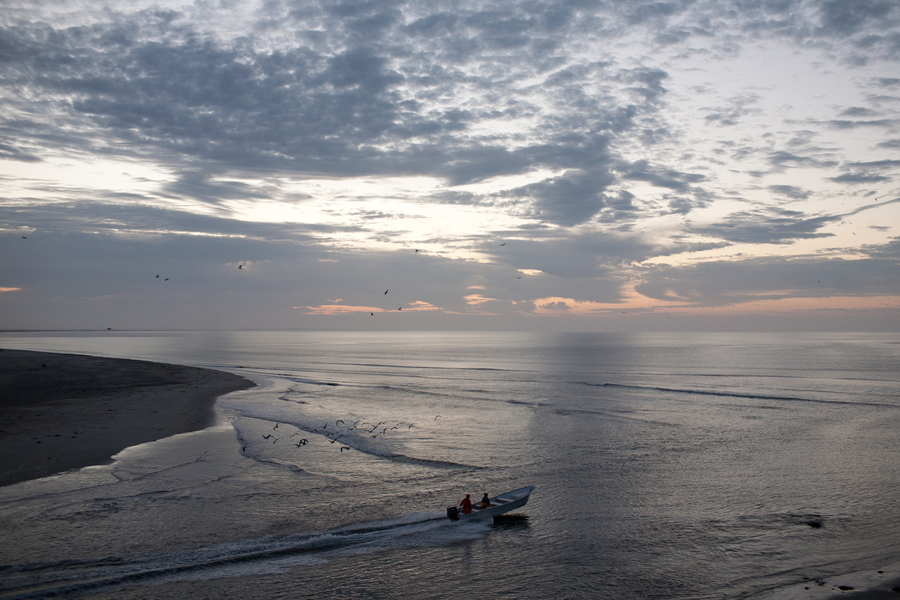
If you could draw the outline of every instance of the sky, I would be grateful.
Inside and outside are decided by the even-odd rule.
[[[390,1],[229,0],[5,1],[0,4],[0,330],[54,329],[147,330],[190,329],[689,331],[900,331],[900,4],[894,0],[594,0]]]

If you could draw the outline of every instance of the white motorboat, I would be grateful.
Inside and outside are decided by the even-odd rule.
[[[530,495],[535,488],[534,486],[528,486],[507,492],[490,499],[490,505],[485,508],[477,508],[473,504],[473,510],[467,514],[462,513],[457,507],[449,507],[447,510],[448,517],[453,520],[468,519],[485,519],[494,517],[524,506],[527,502]],[[480,501],[476,505],[481,506]]]

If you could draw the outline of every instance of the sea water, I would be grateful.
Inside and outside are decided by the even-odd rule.
[[[126,449],[112,463],[0,489],[0,598],[60,594],[106,598],[599,598],[747,598],[812,578],[900,563],[900,336],[893,334],[644,334],[217,332],[139,333],[1,334],[0,347],[90,354],[210,367],[244,375],[260,385],[219,399],[217,426]],[[537,487],[526,506],[495,522],[451,522],[444,512],[469,492],[475,499],[528,485]]]

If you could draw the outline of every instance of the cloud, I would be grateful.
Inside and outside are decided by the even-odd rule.
[[[677,192],[685,192],[691,189],[691,185],[703,181],[707,178],[702,174],[680,172],[663,168],[651,166],[645,159],[629,165],[620,165],[616,167],[622,174],[623,179],[635,181],[645,181],[655,186],[670,189]]]
[[[786,185],[771,185],[767,188],[773,193],[779,195],[786,196],[794,200],[806,200],[811,194],[809,191],[798,188],[794,186]]]
[[[707,109],[707,113],[704,119],[709,123],[721,126],[733,126],[740,122],[741,118],[747,115],[758,114],[761,110],[752,106],[757,104],[761,98],[758,94],[747,93],[728,99],[727,104],[721,107]]]
[[[889,178],[884,176],[861,173],[847,173],[829,179],[833,181],[839,183],[858,184],[877,183],[889,181]]]
[[[882,258],[853,260],[808,258],[802,259],[758,258],[745,260],[713,261],[685,267],[666,267],[656,270],[634,288],[641,294],[662,301],[668,301],[676,298],[688,305],[713,307],[735,305],[754,301],[793,298],[822,298],[834,296],[855,296],[864,288],[869,295],[897,295],[900,291],[898,266]]]
[[[826,225],[840,221],[842,217],[838,215],[830,216],[808,217],[803,213],[773,207],[765,211],[751,211],[736,213],[726,222],[695,228],[698,232],[722,238],[730,242],[741,243],[782,244],[801,239],[808,239],[830,237],[835,234],[818,231]]]

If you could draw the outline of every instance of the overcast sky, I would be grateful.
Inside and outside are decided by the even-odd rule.
[[[900,330],[900,4],[895,0],[657,0],[387,1],[229,0],[3,1],[0,10],[0,329],[535,329],[590,330],[719,329]]]

